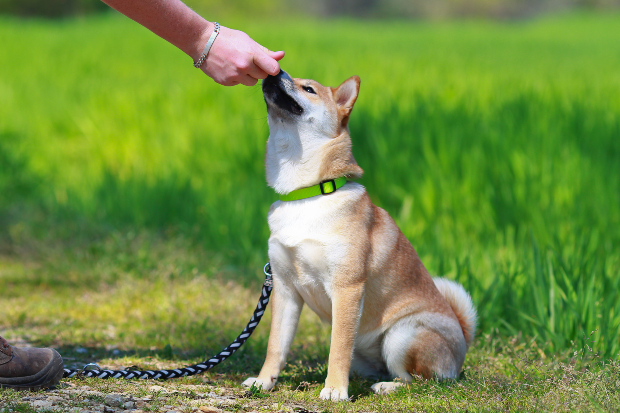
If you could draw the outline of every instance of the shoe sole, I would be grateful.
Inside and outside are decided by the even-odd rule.
[[[59,353],[53,350],[54,354],[52,360],[40,371],[36,374],[28,377],[12,378],[0,378],[0,388],[8,388],[18,390],[28,390],[35,391],[54,386],[59,383],[63,376],[64,370],[63,360]]]

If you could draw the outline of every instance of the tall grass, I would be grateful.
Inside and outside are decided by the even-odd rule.
[[[221,22],[244,30],[271,49],[288,51],[282,65],[292,76],[312,78],[333,86],[355,73],[362,78],[361,94],[352,115],[351,128],[356,160],[367,171],[362,181],[375,202],[389,211],[416,248],[430,271],[459,280],[471,291],[479,311],[482,332],[494,328],[531,335],[558,353],[585,339],[606,357],[618,357],[620,349],[620,301],[617,288],[620,277],[620,48],[619,15],[571,15],[516,24],[461,22],[435,24],[370,21]],[[264,146],[268,133],[260,88],[221,88],[190,66],[189,58],[138,26],[116,15],[49,23],[6,19],[0,20],[0,162],[0,228],[4,239],[19,243],[16,227],[31,227],[33,232],[62,227],[66,237],[131,228],[171,229],[186,234],[239,270],[264,262],[268,232],[265,216],[275,194],[265,185],[263,168]]]

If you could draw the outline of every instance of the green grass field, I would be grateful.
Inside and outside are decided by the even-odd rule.
[[[265,185],[263,163],[267,135],[266,112],[260,88],[222,88],[190,66],[191,59],[141,27],[117,15],[55,21],[0,19],[0,306],[5,314],[0,323],[1,334],[67,350],[86,345],[103,358],[112,347],[140,357],[165,357],[161,350],[170,343],[175,361],[197,359],[227,343],[251,313],[265,261],[268,232],[265,216],[276,195]],[[333,86],[356,73],[363,83],[350,123],[355,157],[365,171],[364,183],[375,203],[389,211],[414,246],[431,273],[459,280],[472,295],[479,314],[481,337],[500,337],[505,349],[513,336],[533,354],[566,362],[620,359],[620,53],[620,15],[569,15],[507,24],[476,21],[436,23],[338,20],[246,21],[220,22],[244,30],[267,47],[288,52],[281,66],[295,77],[308,77]],[[327,359],[329,329],[307,314],[297,340],[298,370],[309,375]],[[237,361],[220,370],[233,374],[259,371],[266,344],[267,326],[262,326]],[[465,366],[476,369],[497,350],[481,338]],[[490,372],[509,380],[517,370],[492,367]],[[543,381],[562,368],[546,366]],[[608,405],[586,397],[591,409]],[[294,375],[284,383],[312,381]]]

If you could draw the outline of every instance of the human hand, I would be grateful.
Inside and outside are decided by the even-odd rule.
[[[254,86],[259,79],[263,79],[270,75],[276,75],[280,70],[279,60],[285,56],[283,51],[273,52],[262,46],[249,37],[246,33],[228,28],[222,26],[219,33],[208,54],[205,62],[200,69],[221,85],[230,86],[241,84],[248,86]],[[207,34],[211,33],[212,27]]]

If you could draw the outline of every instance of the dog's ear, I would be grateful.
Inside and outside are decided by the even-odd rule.
[[[352,76],[335,89],[332,89],[334,98],[336,104],[343,129],[347,126],[350,114],[358,96],[361,79],[357,76]]]

